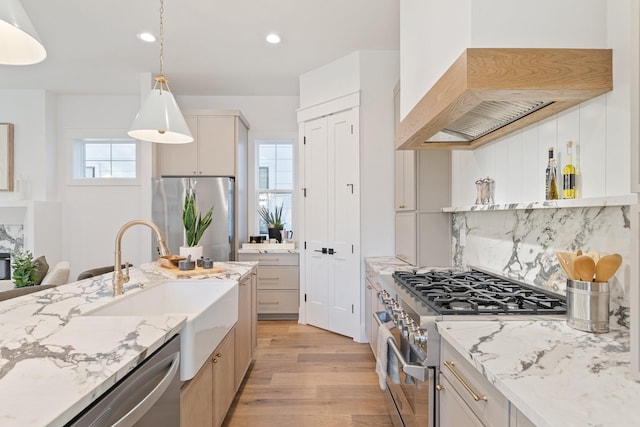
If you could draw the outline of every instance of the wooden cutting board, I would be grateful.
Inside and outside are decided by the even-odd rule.
[[[167,273],[177,278],[182,278],[199,275],[205,275],[216,274],[221,273],[226,271],[227,269],[219,267],[214,267],[209,269],[205,269],[201,267],[197,267],[192,270],[180,270],[177,268],[168,268],[164,266],[158,265],[158,268]]]

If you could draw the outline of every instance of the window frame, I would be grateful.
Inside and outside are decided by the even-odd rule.
[[[137,186],[141,185],[142,163],[141,154],[142,156],[141,144],[139,140],[129,137],[125,129],[103,130],[67,130],[65,137],[67,152],[66,158],[69,164],[66,168],[67,184],[73,186]],[[117,177],[103,178],[94,178],[76,177],[74,173],[85,166],[83,160],[83,146],[85,143],[100,142],[99,140],[129,141],[135,144],[136,156],[135,164],[136,178],[121,178]]]
[[[297,203],[296,197],[297,165],[296,161],[297,155],[297,137],[280,135],[278,136],[270,135],[252,139],[253,148],[252,151],[254,161],[252,163],[251,173],[253,176],[252,182],[253,186],[252,191],[253,196],[252,201],[253,208],[251,213],[253,219],[251,221],[252,226],[250,234],[260,234],[260,223],[261,219],[256,211],[259,206],[260,195],[264,193],[279,194],[286,194],[290,195],[291,201],[290,223],[285,224],[285,229],[289,230],[294,229],[297,217],[295,215]],[[291,146],[292,152],[292,172],[292,184],[290,189],[266,189],[260,188],[259,184],[260,174],[259,154],[260,145],[266,145],[268,144],[286,144]]]

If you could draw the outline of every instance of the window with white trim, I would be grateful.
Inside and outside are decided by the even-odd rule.
[[[138,145],[135,139],[127,138],[78,138],[73,140],[73,180],[114,179],[136,179],[138,175]]]
[[[277,208],[283,207],[282,219],[285,229],[292,229],[292,199],[294,174],[293,173],[293,140],[256,140],[256,208],[265,206],[272,212]],[[267,224],[257,215],[260,234],[267,234]]]

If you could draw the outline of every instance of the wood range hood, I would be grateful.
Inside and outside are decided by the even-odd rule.
[[[406,150],[435,149],[473,149],[590,99],[612,90],[612,49],[468,48],[462,54],[407,115],[400,125],[395,135],[396,148]]]

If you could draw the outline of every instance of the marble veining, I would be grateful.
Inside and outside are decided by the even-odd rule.
[[[525,415],[539,427],[632,426],[640,420],[640,406],[625,403],[640,401],[640,382],[634,381],[630,374],[629,329],[615,325],[608,334],[594,334],[578,331],[567,326],[566,322],[561,320],[529,321],[510,320],[500,321],[439,321],[438,326],[439,333]]]
[[[10,253],[16,251],[21,251],[24,247],[24,226],[20,224],[0,224],[0,252],[6,252]]]
[[[560,267],[555,255],[556,251],[594,250],[602,254],[619,253],[626,260],[611,281],[610,322],[629,327],[629,298],[631,246],[631,235],[629,213],[629,206],[601,206],[594,207],[551,209],[528,209],[508,211],[485,211],[452,213],[453,265],[461,267],[472,265],[486,268],[516,279],[563,294],[566,288],[566,276]]]
[[[64,285],[0,302],[0,426],[62,426],[123,377],[170,338],[183,328],[186,318],[182,315],[142,316],[80,316],[119,297],[113,297],[110,273],[104,275]],[[142,287],[154,285],[168,279],[152,264],[145,264],[130,270],[131,280],[125,286],[125,295],[139,291]],[[227,270],[222,273],[198,276],[203,279],[237,280],[254,269],[256,262],[214,264]]]
[[[395,271],[413,271],[416,267],[398,258],[390,256],[380,256],[378,257],[367,257],[365,260],[368,269],[377,274],[391,274]]]

